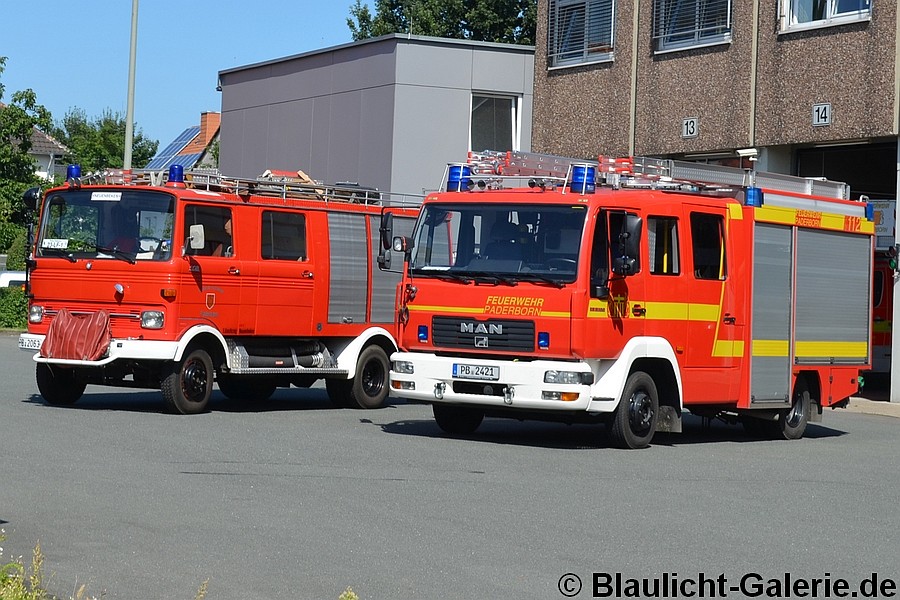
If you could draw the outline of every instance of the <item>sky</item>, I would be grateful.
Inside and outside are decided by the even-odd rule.
[[[216,91],[218,71],[312,51],[351,42],[351,33],[346,23],[353,0],[141,0],[138,9],[134,104],[135,132],[158,142],[161,151],[187,127],[199,125],[201,112],[221,111],[221,93]],[[100,117],[107,110],[125,117],[127,110],[129,60],[133,1],[125,0],[0,0],[0,55],[8,58],[0,82],[6,89],[0,101],[9,102],[14,92],[30,88],[58,123],[73,107],[83,110],[89,119]]]

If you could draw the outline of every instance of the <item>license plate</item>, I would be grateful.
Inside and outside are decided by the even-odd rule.
[[[42,340],[34,338],[26,338],[20,337],[18,340],[18,345],[19,349],[27,349],[40,350],[42,342]]]
[[[452,376],[455,378],[460,378],[495,381],[499,379],[499,366],[491,366],[460,364],[453,364]]]

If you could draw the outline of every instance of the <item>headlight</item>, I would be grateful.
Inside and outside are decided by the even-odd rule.
[[[409,374],[414,374],[414,366],[412,362],[406,361],[394,361],[392,364],[392,368],[396,373]]]
[[[161,329],[164,324],[164,315],[162,311],[143,311],[141,314],[141,327],[147,329]]]
[[[28,319],[30,323],[41,323],[43,319],[44,313],[44,307],[37,305],[32,305],[29,311],[29,315]]]
[[[587,373],[568,371],[547,370],[544,375],[544,383],[561,384],[580,384],[584,382],[584,376]]]

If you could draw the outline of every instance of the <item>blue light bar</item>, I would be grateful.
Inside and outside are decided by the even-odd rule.
[[[763,193],[762,189],[755,187],[749,187],[746,191],[745,202],[747,206],[757,207],[761,207],[763,204]]]
[[[418,325],[418,341],[424,343],[428,342],[429,337],[428,326],[426,325]]]
[[[595,187],[596,171],[595,167],[588,165],[572,165],[572,179],[570,183],[570,189],[572,193],[581,194],[591,194],[595,193]]]
[[[66,178],[67,182],[69,179],[81,177],[81,169],[80,165],[75,164],[71,164],[67,166]]]
[[[875,221],[875,205],[869,201],[866,205],[866,219],[869,221]]]
[[[169,167],[168,181],[171,183],[183,183],[184,179],[183,166],[179,164],[174,164]]]
[[[449,167],[447,186],[447,192],[457,192],[468,191],[471,181],[471,169],[468,165],[462,164],[451,164]]]

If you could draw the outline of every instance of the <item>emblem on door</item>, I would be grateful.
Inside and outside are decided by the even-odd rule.
[[[206,305],[207,309],[211,310],[214,307],[216,299],[215,293],[207,293],[206,296]]]

